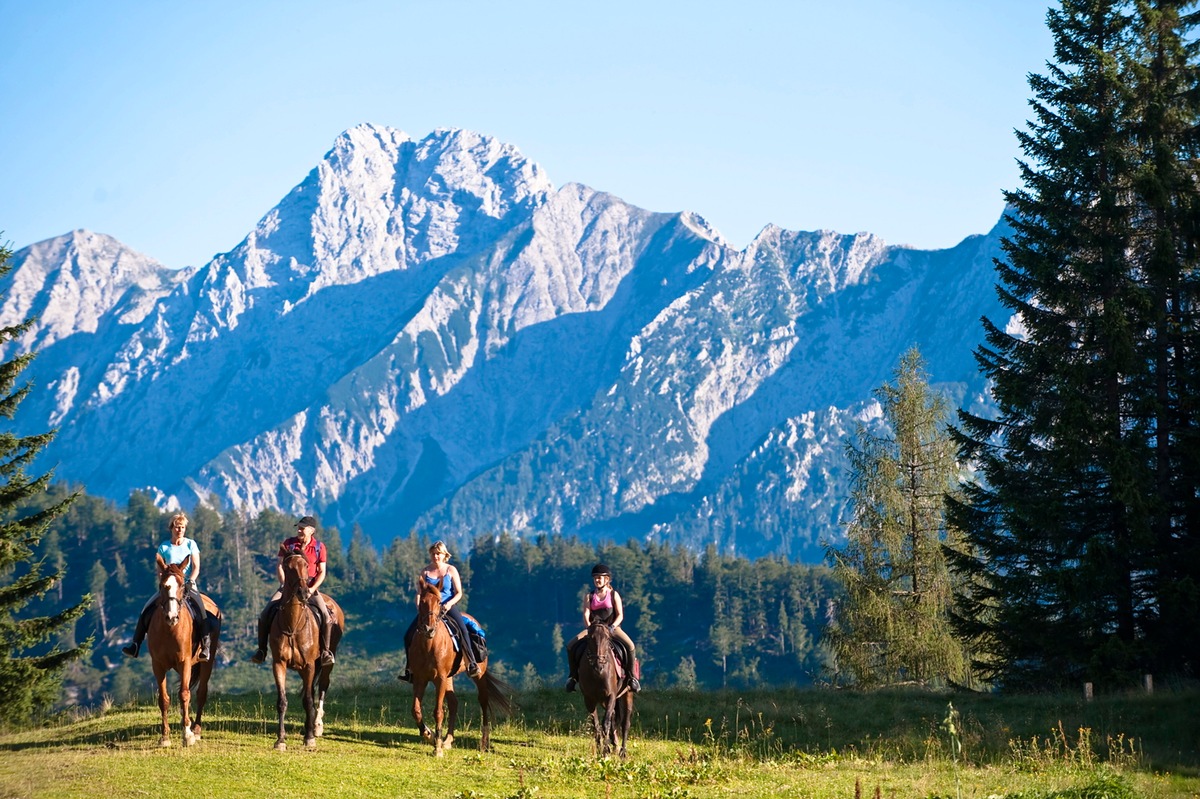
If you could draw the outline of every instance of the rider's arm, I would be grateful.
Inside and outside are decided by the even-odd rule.
[[[586,628],[591,626],[592,621],[591,616],[591,612],[588,599],[590,597],[585,597],[583,605],[583,611],[584,627]]]
[[[200,574],[201,563],[199,550],[197,545],[193,542],[190,551],[190,555],[192,559],[192,567],[189,580],[198,585],[198,581]]]
[[[614,616],[611,626],[615,628],[620,626],[623,619],[623,603],[619,594],[616,590],[611,590]]]
[[[319,562],[317,565],[318,572],[310,587],[313,592],[317,591],[326,578],[326,562]]]
[[[462,599],[463,591],[462,586],[458,570],[453,566],[449,566],[447,570],[447,574],[451,579],[451,584],[453,592],[451,596],[443,605],[443,610],[448,610]]]

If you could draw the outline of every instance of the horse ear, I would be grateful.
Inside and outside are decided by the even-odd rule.
[[[281,544],[276,555],[281,558],[287,557],[291,553],[286,547]]]

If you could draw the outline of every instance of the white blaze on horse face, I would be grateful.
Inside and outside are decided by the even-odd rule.
[[[181,584],[179,579],[173,574],[166,576],[164,582],[164,586],[167,591],[167,602],[165,610],[168,623],[172,626],[178,623],[180,618],[181,606],[179,598]]]

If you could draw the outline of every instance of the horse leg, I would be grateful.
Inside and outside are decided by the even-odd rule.
[[[444,705],[447,688],[447,683],[446,679],[435,680],[435,702],[434,713],[435,721],[434,744],[434,757],[440,757],[444,756],[442,737],[443,724],[445,717]]]
[[[427,685],[427,681],[414,678],[413,685],[413,701],[412,714],[417,725],[421,737],[426,740],[430,739],[431,735],[430,731],[423,720],[422,709],[421,705],[424,693]]]
[[[277,690],[278,737],[274,747],[277,751],[286,751],[286,744],[285,720],[288,704],[286,690],[286,678],[287,666],[281,662],[273,662],[273,673]]]
[[[169,714],[169,701],[170,701],[167,684],[167,670],[156,663],[153,668],[158,687],[158,699],[161,715],[161,728],[160,747],[170,747],[168,712]]]
[[[195,736],[191,728],[190,710],[191,680],[193,665],[190,657],[185,656],[180,668],[180,683],[179,698],[181,710],[181,722],[183,741],[185,747],[192,745],[195,741]]]
[[[454,739],[458,709],[458,699],[452,684],[448,689],[446,697],[447,705],[448,724],[447,734],[443,742],[443,750],[448,750],[452,748]]]
[[[620,745],[619,756],[623,759],[627,759],[627,751],[626,747],[631,721],[633,706],[633,695],[630,691],[620,701],[618,713],[619,717],[620,733]]]
[[[324,704],[325,698],[330,682],[330,676],[333,666],[324,666],[319,668],[319,675],[317,680],[316,695],[316,710],[315,733],[316,737],[323,737],[323,720],[325,713]]]
[[[207,700],[208,684],[211,673],[211,660],[210,663],[197,664],[193,669],[192,689],[195,699],[195,712],[192,719],[191,728],[196,741],[200,741],[202,736],[202,715]]]
[[[604,736],[604,753],[606,756],[611,752],[615,742],[615,728],[614,719],[616,700],[616,688],[605,697],[605,705],[603,726]]]
[[[305,712],[305,747],[309,749],[315,748],[317,742],[315,733],[316,719],[316,710],[314,698],[314,685],[317,667],[315,663],[309,663],[303,671],[303,691],[302,695]]]
[[[490,742],[490,686],[486,678],[480,677],[476,682],[479,703],[481,710],[481,735],[479,747],[480,751],[486,752],[491,751]]]

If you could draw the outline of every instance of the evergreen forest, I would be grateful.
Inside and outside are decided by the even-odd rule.
[[[626,609],[625,628],[636,641],[647,685],[696,687],[802,685],[824,678],[827,657],[818,640],[836,588],[827,569],[770,559],[755,561],[632,541],[592,546],[573,539],[541,537],[527,541],[500,534],[476,537],[469,553],[452,552],[464,582],[464,608],[484,626],[494,669],[517,688],[563,683],[566,674],[564,643],[582,629],[582,604],[595,562],[609,564]],[[70,642],[95,639],[89,656],[66,671],[68,698],[83,704],[98,703],[106,695],[120,701],[151,690],[147,656],[132,661],[119,651],[130,639],[138,612],[154,590],[153,552],[168,536],[169,513],[159,509],[147,494],[133,493],[125,506],[80,493],[43,537],[35,558],[65,571],[65,578],[29,612],[49,613],[82,594],[91,595],[91,606],[65,637]],[[398,537],[381,553],[358,528],[345,537],[336,527],[322,527],[316,536],[328,545],[328,577],[322,589],[337,599],[347,614],[348,632],[338,653],[340,673],[367,681],[392,679],[403,663],[403,633],[414,616],[415,578],[428,561],[429,542],[413,534]],[[200,507],[189,511],[188,537],[196,540],[201,552],[200,590],[216,599],[225,615],[216,678],[222,690],[257,690],[271,684],[269,670],[245,662],[254,649],[257,615],[278,585],[275,573],[279,543],[294,534],[296,519],[271,510],[252,517]],[[38,502],[52,505],[75,491],[66,486],[53,484]]]

